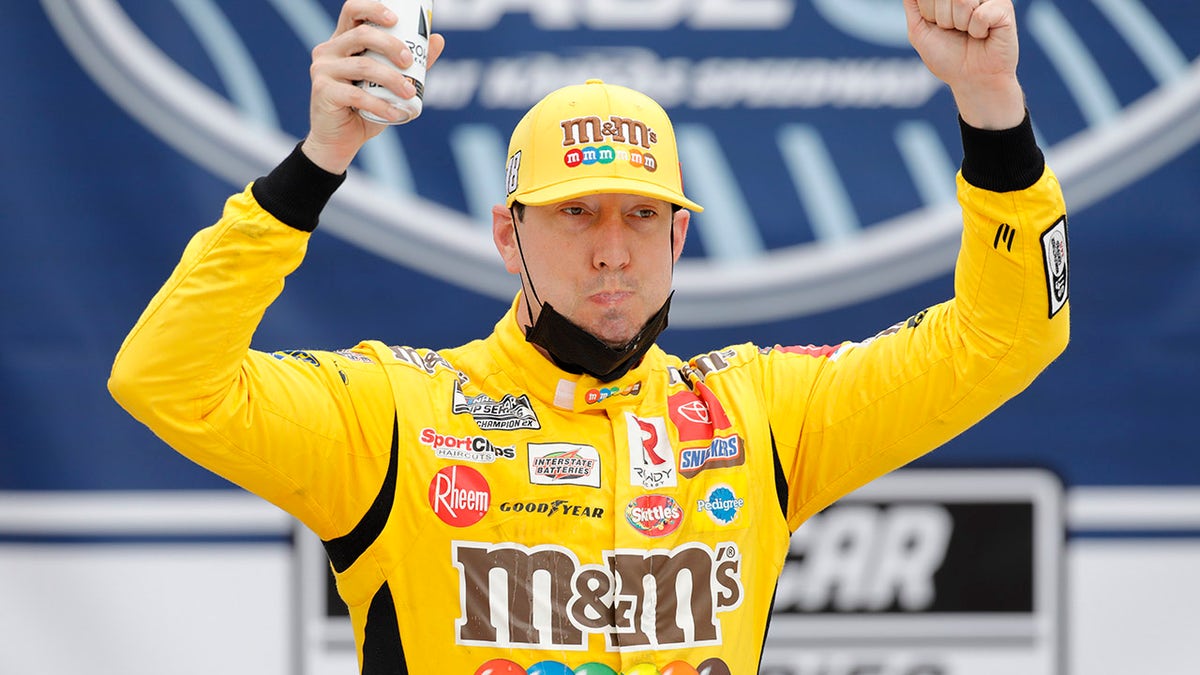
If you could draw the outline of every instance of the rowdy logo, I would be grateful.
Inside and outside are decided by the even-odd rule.
[[[629,446],[630,466],[630,481],[632,485],[639,485],[647,489],[655,489],[667,486],[677,486],[677,481],[674,454],[666,430],[665,421],[662,417],[641,418],[631,413],[625,413]]]

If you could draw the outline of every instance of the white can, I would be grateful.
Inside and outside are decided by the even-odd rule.
[[[405,114],[398,121],[383,119],[367,111],[360,110],[360,115],[373,122],[388,124],[403,124],[416,118],[421,114],[426,71],[429,55],[429,39],[432,27],[432,16],[433,0],[377,0],[387,6],[399,19],[391,28],[380,28],[405,42],[413,56],[412,66],[400,71],[414,86],[416,93],[411,99],[402,98],[383,86],[369,81],[358,81],[358,85],[371,94],[388,101]],[[396,69],[395,64],[382,54],[368,50],[365,55]]]

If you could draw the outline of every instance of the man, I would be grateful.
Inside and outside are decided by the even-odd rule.
[[[228,203],[221,221],[197,235],[118,353],[109,387],[118,401],[180,452],[292,513],[324,540],[342,597],[350,609],[362,673],[756,673],[775,584],[794,528],[842,495],[922,455],[967,428],[1025,387],[1065,346],[1068,334],[1065,213],[1058,185],[1035,143],[1016,76],[1017,40],[1011,0],[905,0],[911,41],[933,73],[950,85],[961,115],[965,154],[958,186],[965,224],[953,299],[922,312],[868,340],[831,347],[729,347],[683,362],[653,346],[668,312],[672,266],[682,251],[694,202],[682,193],[673,130],[662,108],[638,92],[594,80],[553,92],[530,110],[512,134],[505,205],[493,209],[493,237],[508,270],[521,277],[522,291],[488,338],[438,352],[368,341],[345,351],[260,353],[248,348],[257,323],[301,258],[319,214],[360,147],[382,127],[362,120],[355,108],[386,117],[394,111],[351,84],[365,77],[408,97],[414,91],[394,72],[356,54],[375,49],[403,67],[411,58],[402,44],[369,25],[395,22],[382,5],[368,0],[347,1],[333,39],[314,50],[311,131],[295,153]]]

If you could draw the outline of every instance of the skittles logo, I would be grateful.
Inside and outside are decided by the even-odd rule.
[[[493,659],[483,664],[476,670],[474,675],[732,675],[728,665],[720,658],[711,658],[702,662],[697,668],[683,661],[674,661],[659,669],[656,665],[648,663],[639,664],[621,674],[610,666],[594,662],[585,664],[573,669],[565,664],[554,661],[543,661],[534,664],[527,669],[512,661],[505,659]]]
[[[658,537],[670,534],[678,529],[684,517],[683,510],[673,498],[667,495],[651,494],[638,496],[626,506],[625,513],[628,522],[639,532],[651,537]]]

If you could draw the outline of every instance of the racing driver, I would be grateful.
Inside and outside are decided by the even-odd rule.
[[[504,203],[493,208],[493,239],[508,271],[520,277],[521,289],[490,335],[459,347],[435,350],[370,341],[339,351],[259,352],[250,347],[257,324],[303,257],[320,213],[362,145],[385,127],[363,119],[358,110],[396,120],[396,111],[352,83],[366,78],[409,98],[415,90],[399,73],[359,54],[378,51],[403,68],[413,59],[406,46],[377,28],[396,22],[382,2],[347,0],[332,38],[313,50],[310,133],[289,157],[227,202],[219,223],[198,232],[119,350],[108,386],[118,402],[180,453],[294,515],[322,539],[352,622],[362,674],[750,675],[758,671],[774,590],[793,530],[844,494],[938,447],[1020,392],[1064,349],[1068,338],[1066,219],[1059,185],[1035,142],[1016,72],[1018,45],[1012,0],[905,0],[910,41],[932,73],[949,85],[958,107],[964,156],[957,182],[964,226],[952,300],[928,308],[867,340],[823,347],[734,345],[682,361],[654,344],[667,322],[673,266],[684,246],[691,213],[702,208],[683,194],[674,132],[664,109],[641,93],[597,79],[553,91],[528,111],[510,136]],[[445,40],[434,35],[430,56],[440,55]]]

